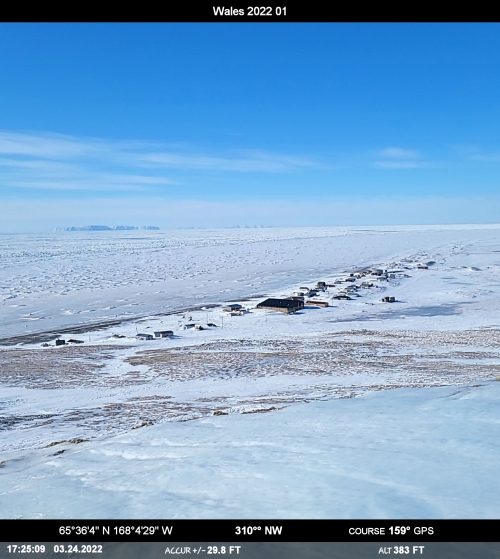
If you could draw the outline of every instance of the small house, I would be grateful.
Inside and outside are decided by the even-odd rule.
[[[306,300],[306,305],[311,305],[316,306],[323,307],[325,308],[329,306],[328,302],[324,301],[318,301],[308,300],[307,302]]]
[[[66,342],[69,344],[82,344],[85,342],[82,340],[74,339],[70,339]]]
[[[304,308],[304,302],[296,299],[286,298],[288,299],[280,299],[270,298],[258,304],[256,308],[272,310],[280,312],[283,312],[287,314],[291,314],[300,310]]]
[[[217,327],[217,325],[213,323],[211,323],[211,322],[206,325],[209,327]]]
[[[58,346],[65,345],[66,343],[64,339],[56,339],[55,341],[55,345]]]
[[[386,302],[391,303],[395,302],[396,300],[394,296],[387,296],[382,298],[382,302]]]
[[[242,305],[238,304],[230,304],[223,308],[224,311],[229,312],[238,311],[242,309]]]
[[[149,334],[139,333],[136,335],[136,339],[141,340],[153,340],[154,338],[152,334]]]
[[[339,300],[352,300],[350,299],[352,298],[345,294],[339,294],[335,296],[332,296],[332,299]]]
[[[309,296],[310,290],[308,287],[300,287],[294,294],[294,295],[301,296]]]
[[[155,331],[154,333],[154,337],[157,338],[164,338],[171,337],[174,335],[173,331],[169,330],[165,330],[167,331]]]

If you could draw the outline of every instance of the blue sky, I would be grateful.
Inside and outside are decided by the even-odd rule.
[[[0,180],[1,232],[44,231],[56,226],[95,224],[152,224],[164,227],[254,225],[339,225],[497,222],[500,214],[500,24],[272,24],[231,23],[165,24],[0,24]]]

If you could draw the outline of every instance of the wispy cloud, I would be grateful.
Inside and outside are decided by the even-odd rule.
[[[479,161],[496,162],[500,162],[500,152],[494,152],[492,153],[478,153],[472,154],[468,156],[468,159]]]
[[[458,145],[453,147],[455,151],[462,160],[470,161],[474,161],[493,162],[493,163],[500,162],[500,151],[487,151],[483,148],[479,146],[475,145]]]
[[[261,151],[241,150],[228,150],[224,153],[215,153],[184,144],[165,144],[135,141],[117,141],[95,138],[82,138],[53,134],[23,134],[0,130],[0,180],[3,187],[60,190],[125,190],[150,188],[178,184],[182,179],[165,176],[166,172],[206,171],[250,173],[254,172],[285,173],[304,168],[318,166],[317,162],[305,157]]]
[[[389,147],[379,151],[376,155],[376,159],[373,163],[374,167],[382,169],[415,169],[429,166],[429,163],[423,160],[422,156],[419,151],[406,149],[395,147]]]
[[[232,158],[226,157],[209,156],[200,154],[183,154],[164,152],[137,154],[136,159],[146,165],[157,167],[226,171],[249,172],[288,172],[301,167],[312,167],[318,165],[309,159],[255,151],[237,151]]]
[[[46,134],[40,135],[13,133],[6,131],[0,131],[0,154],[7,155],[23,156],[54,159],[64,159],[87,156],[96,150],[98,141],[85,141],[83,142],[71,137],[57,134]]]
[[[411,150],[394,147],[390,147],[379,151],[379,156],[384,158],[400,160],[416,159],[420,159],[420,153],[414,150]]]

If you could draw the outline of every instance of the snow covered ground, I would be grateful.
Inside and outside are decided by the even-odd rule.
[[[479,386],[387,390],[357,398],[295,405],[273,413],[204,418],[197,421],[165,423],[76,445],[63,445],[32,452],[13,453],[5,464],[0,481],[3,517],[18,518],[410,518],[499,518],[500,488],[498,481],[499,447],[498,443],[500,383],[492,381]]]
[[[0,422],[1,436],[0,517],[183,517],[187,518],[260,517],[380,517],[421,518],[500,517],[500,501],[492,465],[498,461],[498,413],[500,350],[500,226],[272,229],[151,232],[88,232],[2,236],[0,268]],[[328,309],[310,305],[292,316],[254,308],[265,296],[286,297],[301,286],[313,286],[319,280],[333,285],[315,299],[329,301]],[[349,274],[367,267],[393,270],[386,282],[370,275],[345,283]],[[175,337],[149,341],[136,340],[136,333],[173,329]],[[85,341],[80,345],[53,347],[57,333]],[[241,316],[231,316],[218,304],[240,303],[249,310]],[[331,298],[352,284],[359,286],[346,301]],[[204,330],[182,329],[188,323],[202,324]],[[395,296],[396,303],[382,303],[384,296]],[[417,265],[432,262],[425,270]]]

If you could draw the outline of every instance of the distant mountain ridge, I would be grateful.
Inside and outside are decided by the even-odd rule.
[[[121,225],[112,227],[103,225],[89,225],[87,226],[82,226],[78,227],[74,226],[68,227],[57,227],[52,230],[55,231],[110,231],[121,230],[119,231],[128,230],[159,230],[160,228],[156,226],[127,226]]]

